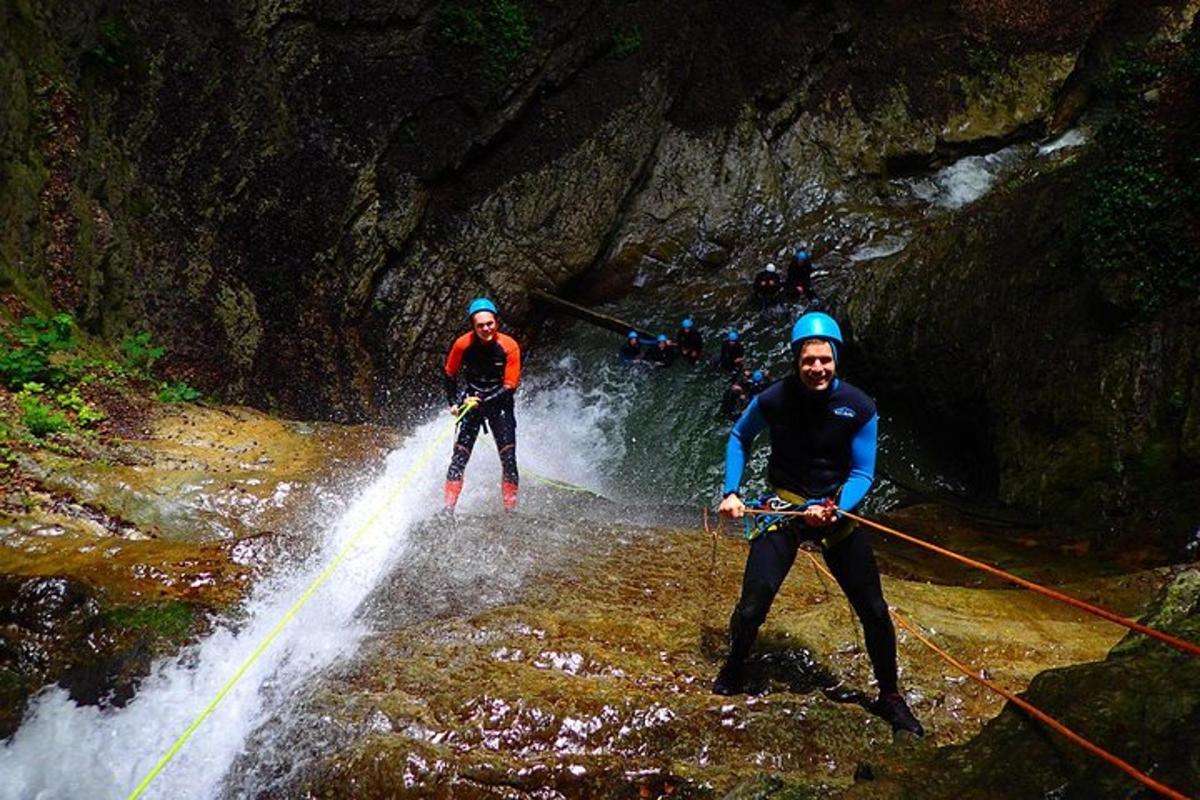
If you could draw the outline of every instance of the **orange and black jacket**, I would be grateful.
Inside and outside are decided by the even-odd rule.
[[[485,343],[479,340],[473,332],[468,332],[456,339],[448,355],[444,369],[444,382],[448,404],[455,405],[465,396],[478,396],[483,404],[505,398],[510,399],[520,380],[520,348],[514,339],[502,333],[498,333],[491,343]],[[459,394],[458,379],[461,370],[466,388],[463,394]]]

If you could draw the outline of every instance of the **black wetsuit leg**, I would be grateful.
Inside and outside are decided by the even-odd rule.
[[[885,694],[897,692],[897,653],[895,631],[881,587],[880,575],[873,553],[870,534],[862,528],[857,528],[847,537],[824,552],[825,562],[849,600],[862,625],[866,645],[880,692]]]
[[[516,452],[516,426],[512,398],[508,397],[506,401],[498,402],[494,407],[486,410],[489,427],[495,440],[502,467],[502,479],[515,485],[519,483]]]
[[[730,618],[730,644],[729,663],[741,664],[750,652],[759,628],[765,619],[776,595],[795,560],[801,537],[789,526],[781,530],[764,533],[752,541],[745,568],[741,597]]]
[[[446,477],[447,481],[462,481],[467,463],[470,458],[484,418],[484,412],[474,409],[459,422],[458,432]]]

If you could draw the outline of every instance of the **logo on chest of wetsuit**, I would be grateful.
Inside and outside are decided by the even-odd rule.
[[[840,417],[851,418],[856,417],[856,413],[852,408],[845,406],[840,406],[832,410],[833,414]]]

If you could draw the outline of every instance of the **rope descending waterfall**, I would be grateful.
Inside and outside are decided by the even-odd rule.
[[[453,421],[454,425],[448,426],[423,450],[380,505],[354,533],[328,565],[309,585],[290,607],[276,625],[234,673],[212,700],[178,738],[152,769],[145,776],[128,796],[126,800],[137,800],[201,725],[302,608],[349,554],[361,539],[378,521],[407,486],[435,455],[437,450],[450,435],[454,428],[473,407],[467,403]]]

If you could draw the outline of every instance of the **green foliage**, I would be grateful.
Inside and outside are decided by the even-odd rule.
[[[71,387],[70,389],[56,393],[54,397],[56,403],[63,409],[73,411],[79,426],[87,428],[106,418],[105,414],[89,405],[81,396],[77,387]]]
[[[195,402],[201,398],[201,393],[184,382],[181,381],[171,385],[164,383],[157,397],[161,402],[168,403]]]
[[[642,43],[640,30],[635,26],[630,28],[616,31],[613,36],[612,54],[618,58],[623,58],[639,50]]]
[[[13,440],[13,431],[0,419],[0,475],[12,467],[14,460],[14,454],[8,443]]]
[[[25,384],[21,391],[14,395],[14,399],[21,412],[21,422],[34,437],[42,438],[53,433],[70,431],[73,427],[63,412],[43,402],[40,394],[46,390],[42,384],[31,382]]]
[[[6,346],[0,357],[0,377],[9,388],[18,388],[29,382],[37,382],[53,386],[60,386],[72,378],[78,362],[69,362],[58,354],[78,346],[73,334],[73,320],[69,314],[57,314],[49,320],[31,316],[23,318],[9,335],[18,343],[14,346]]]
[[[447,12],[445,32],[453,42],[480,50],[486,55],[486,69],[489,79],[500,82],[506,79],[509,73],[530,51],[533,39],[524,8],[518,0],[484,0],[470,7],[458,6]]]
[[[191,631],[195,618],[195,614],[192,607],[182,602],[177,601],[142,607],[121,607],[109,611],[106,616],[112,624],[125,628],[147,631],[157,635],[176,640],[186,638]]]
[[[152,344],[152,336],[149,332],[143,331],[136,334],[128,335],[121,341],[120,348],[125,355],[124,366],[134,372],[149,376],[155,362],[165,354],[165,348]]]

